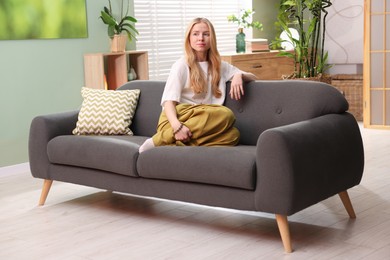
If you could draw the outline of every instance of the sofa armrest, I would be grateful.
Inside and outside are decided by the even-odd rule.
[[[364,166],[364,151],[359,127],[354,117],[348,113],[341,114],[331,114],[292,124],[267,130],[260,135],[257,144],[257,182],[255,200],[256,206],[258,210],[277,214],[290,215],[360,183]]]
[[[34,177],[46,179],[50,179],[48,172],[48,165],[50,164],[47,153],[47,145],[50,140],[59,135],[67,135],[72,134],[72,130],[75,128],[78,117],[78,111],[72,111],[70,112],[39,116],[35,117],[32,121],[30,128],[28,148],[29,152],[29,159],[31,172]]]

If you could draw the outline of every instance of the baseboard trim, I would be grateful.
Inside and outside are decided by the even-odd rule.
[[[29,162],[25,162],[27,163],[23,163],[9,166],[1,167],[0,168],[0,175],[3,176],[8,175],[25,172],[29,172],[30,171],[30,167]]]

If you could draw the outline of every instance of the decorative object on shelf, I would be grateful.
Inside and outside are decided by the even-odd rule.
[[[111,47],[111,52],[124,52],[126,49],[126,45],[128,36],[124,34],[116,34],[110,39],[111,43],[110,45]]]
[[[324,48],[326,32],[326,17],[328,13],[327,9],[332,5],[331,0],[281,0],[278,16],[278,22],[276,23],[280,28],[283,31],[281,37],[272,42],[273,45],[282,45],[284,43],[287,49],[286,43],[292,44],[294,52],[288,52],[287,50],[281,51],[280,55],[289,57],[293,59],[295,64],[296,70],[292,75],[288,75],[287,78],[314,78],[325,79],[326,82],[331,80],[323,73],[330,67],[327,63],[328,54]]]
[[[108,88],[107,77],[105,73],[104,76],[104,89],[107,90],[108,90]]]
[[[121,52],[125,51],[127,38],[128,38],[131,42],[133,38],[136,39],[136,34],[140,34],[136,29],[133,24],[137,22],[137,19],[132,16],[128,14],[129,10],[129,0],[127,2],[127,7],[124,13],[124,0],[121,1],[120,16],[118,20],[115,16],[112,11],[112,6],[110,0],[108,0],[109,4],[109,8],[105,6],[101,13],[100,19],[102,19],[103,23],[108,25],[107,33],[111,40],[111,52]]]
[[[137,75],[133,67],[131,65],[128,73],[128,80],[130,81],[135,80],[137,79]]]
[[[243,28],[239,28],[238,30],[238,34],[236,36],[236,53],[245,53],[246,51],[246,44],[245,39],[246,37],[244,31],[243,33]]]
[[[263,25],[258,21],[252,21],[252,17],[255,12],[255,11],[250,9],[246,10],[242,9],[239,15],[237,16],[233,14],[228,16],[227,18],[229,22],[237,23],[238,25],[238,33],[236,36],[236,52],[239,53],[245,53],[246,51],[245,33],[243,31],[244,28],[253,28],[261,30],[263,29]]]
[[[269,48],[268,39],[261,38],[257,38],[255,39],[246,39],[246,48],[247,52],[263,52],[271,50]]]

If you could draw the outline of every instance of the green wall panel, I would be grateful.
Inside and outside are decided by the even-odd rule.
[[[29,128],[32,119],[38,115],[55,113],[78,109],[81,104],[80,90],[84,83],[83,68],[83,57],[84,53],[105,52],[109,51],[109,42],[106,32],[107,28],[98,18],[102,9],[109,2],[106,0],[87,0],[88,38],[76,39],[17,40],[0,40],[0,163],[0,167],[27,162],[28,158],[27,148]],[[113,0],[114,6],[119,0]]]

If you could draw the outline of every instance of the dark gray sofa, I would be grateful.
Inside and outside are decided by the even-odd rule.
[[[232,109],[237,118],[236,125],[241,134],[240,145],[233,147],[158,147],[139,154],[138,149],[145,139],[155,134],[157,121],[161,111],[160,100],[165,82],[153,81],[132,81],[119,89],[140,89],[141,93],[131,128],[135,136],[75,136],[71,134],[76,124],[78,111],[36,117],[32,122],[29,140],[29,153],[32,176],[45,180],[39,205],[44,204],[53,180],[78,184],[127,193],[243,210],[275,213],[285,251],[292,252],[287,217],[338,193],[351,218],[356,217],[348,196],[347,190],[360,183],[364,165],[364,156],[361,135],[355,118],[347,112],[348,103],[339,91],[326,84],[310,81],[258,81],[248,83],[245,87],[245,95],[239,102],[226,97],[225,105]]]

